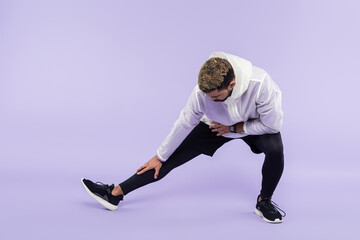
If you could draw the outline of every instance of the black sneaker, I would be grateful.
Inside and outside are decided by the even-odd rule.
[[[286,213],[277,206],[277,204],[272,201],[271,202],[271,198],[261,198],[263,199],[259,202],[257,199],[256,209],[255,207],[255,212],[258,216],[262,217],[264,221],[271,223],[281,223],[282,221],[282,217],[286,217]],[[283,215],[279,212],[280,210],[283,214]],[[258,198],[259,199],[260,195]]]
[[[111,193],[114,187],[114,184],[110,185],[104,184],[100,182],[94,183],[91,181],[84,178],[82,178],[81,181],[86,190],[90,195],[91,196],[105,207],[110,210],[115,210],[119,207],[117,206],[119,202],[119,201],[123,200],[123,195],[115,196],[114,197]]]

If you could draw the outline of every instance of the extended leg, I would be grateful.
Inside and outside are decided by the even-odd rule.
[[[201,154],[205,154],[211,156],[215,153],[215,151],[225,143],[232,140],[224,137],[218,136],[209,129],[209,126],[204,123],[200,122],[174,152],[167,161],[162,164],[157,179],[154,179],[155,170],[149,170],[139,175],[135,174],[117,186],[99,183],[95,183],[87,179],[82,179],[83,184],[88,193],[104,206],[111,210],[116,210],[118,204],[123,198],[123,196],[138,188],[161,179],[169,173],[173,169],[187,162]]]

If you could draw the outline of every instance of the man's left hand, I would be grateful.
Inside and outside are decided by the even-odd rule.
[[[230,131],[229,126],[226,126],[220,123],[213,121],[211,121],[211,125],[208,127],[213,130],[211,131],[213,132],[217,132],[217,136],[222,136],[223,134],[230,133]]]

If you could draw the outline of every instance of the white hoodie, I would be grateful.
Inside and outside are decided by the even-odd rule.
[[[277,85],[263,69],[254,66],[248,61],[242,58],[222,52],[215,52],[211,54],[210,58],[217,57],[225,59],[230,63],[234,70],[236,84],[235,85],[231,95],[223,102],[217,102],[213,101],[196,85],[191,94],[186,105],[181,112],[179,117],[174,124],[169,134],[161,145],[157,150],[157,157],[163,162],[167,160],[197,124],[202,121],[209,125],[211,121],[215,121],[227,126],[233,125],[240,122],[244,122],[244,133],[229,133],[222,135],[223,137],[234,138],[240,138],[249,135],[259,135],[279,132],[282,125],[283,113],[281,107],[281,92]]]

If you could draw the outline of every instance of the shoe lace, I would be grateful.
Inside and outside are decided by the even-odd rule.
[[[101,182],[97,182],[94,184],[98,185],[96,186],[108,192],[110,191],[110,189],[111,185],[105,184]]]
[[[266,205],[268,205],[272,207],[280,212],[282,217],[285,217],[286,216],[286,212],[279,207],[276,203],[269,198],[267,199],[263,199],[263,201],[264,201]]]

